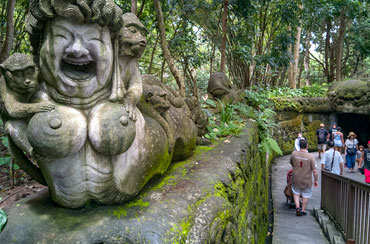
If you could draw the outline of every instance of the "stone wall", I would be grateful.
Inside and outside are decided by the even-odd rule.
[[[302,133],[304,138],[308,140],[309,146],[309,151],[317,151],[317,142],[316,131],[319,127],[320,123],[324,123],[328,129],[330,125],[335,119],[335,115],[328,113],[302,113],[291,111],[284,111],[282,112],[278,112],[276,118],[278,124],[278,128],[275,132],[274,135],[280,147],[284,154],[290,154],[294,149],[294,142],[297,136],[298,132]]]
[[[163,177],[151,181],[134,200],[125,204],[116,206],[98,206],[93,203],[81,209],[66,209],[54,205],[48,197],[48,193],[44,192],[31,199],[5,209],[9,217],[8,223],[0,237],[0,243],[6,243],[10,240],[14,243],[192,243],[263,243],[267,232],[268,218],[268,173],[269,163],[264,156],[259,152],[258,147],[259,140],[257,127],[254,122],[248,122],[244,131],[240,136],[224,139],[211,147],[197,147],[195,155],[189,160],[172,164],[169,170]]]

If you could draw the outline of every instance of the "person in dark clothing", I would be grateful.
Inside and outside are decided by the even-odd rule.
[[[329,133],[327,139],[328,140],[334,141],[333,140],[333,134],[332,136],[333,132],[337,132],[337,127],[336,123],[333,123],[331,128],[329,129]]]
[[[327,130],[325,129],[324,128],[325,125],[322,123],[321,122],[320,127],[316,132],[316,134],[318,142],[318,148],[319,158],[321,158],[321,152],[325,153],[326,147],[327,138],[329,134]]]

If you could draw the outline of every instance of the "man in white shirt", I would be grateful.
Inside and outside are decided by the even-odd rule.
[[[301,134],[299,131],[298,136],[295,140],[294,147],[295,145],[295,151],[300,151],[299,141],[302,139],[306,139],[302,136],[302,132]]]
[[[326,170],[332,173],[340,175],[343,175],[343,165],[344,161],[340,153],[339,152],[334,150],[334,142],[332,141],[328,141],[327,146],[328,144],[329,150],[328,150],[324,153],[321,161],[322,167],[322,169]],[[334,155],[334,159],[333,161],[333,157]]]

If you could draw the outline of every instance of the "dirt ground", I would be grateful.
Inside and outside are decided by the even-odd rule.
[[[22,170],[20,169],[14,171],[14,183],[10,175],[11,175],[9,171],[9,165],[2,165],[0,168],[0,209],[8,205],[15,203],[20,200],[30,196],[40,191],[47,187],[40,184],[34,180]]]

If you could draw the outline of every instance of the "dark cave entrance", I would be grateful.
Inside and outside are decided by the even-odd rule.
[[[338,126],[341,127],[341,130],[344,136],[344,140],[346,140],[349,133],[349,132],[353,131],[357,136],[360,145],[364,145],[366,147],[367,143],[370,139],[370,115],[354,114],[348,113],[350,114],[337,114],[337,116]]]

